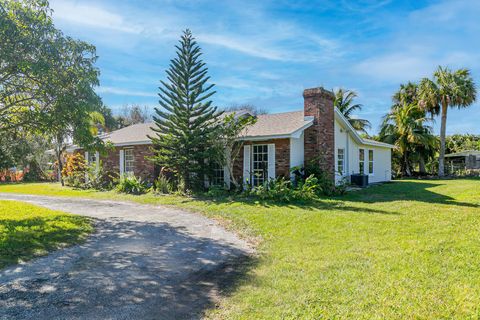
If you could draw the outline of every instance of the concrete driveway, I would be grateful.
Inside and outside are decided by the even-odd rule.
[[[213,306],[221,290],[227,290],[241,274],[242,264],[248,261],[253,251],[247,243],[203,216],[165,207],[141,205],[133,203],[7,194],[0,194],[0,198],[27,202],[49,208],[92,217],[96,230],[84,244],[57,251],[47,256],[19,265],[0,270],[0,319],[198,319],[204,310]]]

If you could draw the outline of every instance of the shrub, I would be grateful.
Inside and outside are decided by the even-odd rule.
[[[348,184],[346,179],[342,179],[340,183],[336,185],[330,174],[321,169],[320,163],[320,159],[321,158],[317,157],[307,162],[305,166],[305,177],[309,177],[313,176],[317,178],[318,190],[318,194],[322,194],[328,196],[343,194],[346,192],[346,188]]]
[[[228,192],[224,187],[218,186],[210,186],[207,192],[207,196],[210,197],[215,198],[227,196]]]
[[[164,175],[160,175],[157,180],[154,181],[154,188],[155,192],[165,194],[169,194],[174,192],[175,190],[173,183],[173,182]]]
[[[321,190],[321,189],[318,183],[318,179],[313,175],[308,176],[304,181],[299,181],[297,186],[295,190],[294,191],[294,197],[298,199],[302,199],[304,200],[311,199],[315,199]]]
[[[140,178],[138,178],[132,175],[126,175],[122,177],[121,177],[118,184],[117,183],[116,190],[119,192],[138,195],[146,193],[148,191],[148,187],[146,183]]]
[[[71,155],[67,155],[65,165],[62,171],[62,176],[66,185],[77,188],[82,188],[84,187],[87,168],[86,162],[83,156],[79,152]]]
[[[118,179],[118,173],[114,173],[109,171],[106,171],[103,167],[101,161],[98,167],[94,164],[88,166],[86,172],[86,180],[83,186],[84,189],[93,189],[102,191],[105,190],[109,190],[113,189],[115,180]]]
[[[284,202],[289,202],[297,200],[313,200],[317,198],[316,190],[318,189],[318,185],[316,184],[316,180],[313,176],[306,179],[305,182],[301,182],[295,187],[290,180],[288,180],[283,177],[272,179],[263,185],[255,187],[250,190],[245,190],[244,195],[257,197],[263,200],[272,200]]]
[[[34,182],[43,181],[47,180],[46,176],[42,170],[40,168],[36,162],[32,162],[29,168],[25,170],[24,171],[23,181],[26,182]]]

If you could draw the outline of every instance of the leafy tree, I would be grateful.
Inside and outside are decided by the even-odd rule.
[[[54,143],[60,173],[63,167],[62,154],[69,143],[73,143],[86,148],[101,148],[102,144],[101,140],[96,137],[98,125],[102,125],[104,121],[100,112],[102,104],[94,89],[98,82],[99,71],[95,66],[96,58],[95,47],[84,42],[67,37],[59,36],[55,42],[55,47],[59,54],[60,59],[56,62],[51,71],[56,75],[51,81],[48,91],[51,102],[50,110],[40,115],[40,128]]]
[[[50,157],[45,152],[53,146],[46,140],[44,136],[37,134],[33,134],[25,130],[17,129],[13,129],[0,135],[0,169],[7,169],[11,167],[17,167],[21,169],[28,167],[31,176],[33,175],[39,178],[45,177],[44,171],[48,169],[47,164]]]
[[[108,107],[104,105],[102,105],[99,109],[99,111],[103,117],[104,123],[101,127],[101,129],[99,133],[108,132],[115,131],[113,130],[119,129],[119,125],[116,118],[113,114],[112,110]]]
[[[36,0],[22,1],[10,1],[0,0],[0,16],[2,40],[0,46],[2,52],[0,63],[0,131],[18,129],[41,133],[55,143],[60,172],[62,168],[61,154],[68,143],[74,143],[87,148],[93,145],[101,146],[101,141],[95,137],[96,131],[92,129],[92,124],[98,122],[101,103],[93,88],[98,85],[99,70],[94,66],[97,58],[95,47],[87,43],[64,36],[62,32],[54,27],[47,1]]]
[[[367,133],[366,129],[371,128],[371,125],[369,121],[364,119],[360,119],[352,117],[354,112],[362,109],[362,104],[354,104],[353,101],[357,96],[356,92],[349,90],[345,90],[341,88],[335,91],[335,96],[334,105],[345,117],[349,121],[353,128],[360,132]]]
[[[244,142],[240,139],[248,134],[248,128],[256,122],[256,117],[248,115],[243,115],[237,116],[235,112],[231,112],[230,114],[226,115],[221,123],[220,128],[217,133],[218,134],[213,143],[214,151],[212,152],[215,163],[223,167],[226,167],[229,173],[230,181],[236,190],[240,188],[240,184],[234,174],[233,168],[236,160],[241,153]],[[230,185],[226,187],[230,190]]]
[[[176,57],[171,60],[170,67],[166,72],[168,81],[161,81],[159,107],[155,108],[154,125],[153,129],[157,134],[151,137],[156,153],[153,160],[162,167],[172,170],[178,180],[183,191],[199,188],[203,183],[206,173],[205,162],[212,158],[212,142],[219,128],[221,112],[212,106],[212,101],[208,99],[216,92],[211,90],[214,85],[208,83],[210,79],[205,63],[201,59],[201,50],[188,28],[181,37],[180,44],[177,48]]]
[[[393,107],[390,113],[385,116],[383,121],[381,130],[379,136],[380,140],[394,145],[398,148],[393,152],[398,152],[400,165],[400,170],[403,175],[412,176],[412,161],[418,154],[421,150],[429,151],[435,147],[436,139],[431,133],[431,128],[425,124],[430,120],[425,117],[425,112],[413,103],[402,107]]]
[[[480,150],[480,135],[466,134],[454,134],[446,137],[446,153],[454,153],[469,150]]]
[[[418,105],[418,84],[411,82],[406,83],[408,84],[402,84],[400,85],[400,89],[396,92],[394,94],[392,98],[393,102],[393,108],[398,107],[402,107],[405,105],[414,104]]]
[[[449,107],[465,108],[473,104],[476,99],[476,90],[475,85],[468,69],[460,69],[455,71],[439,66],[435,72],[432,80],[427,78],[421,80],[419,88],[420,105],[426,110],[434,115],[441,114],[440,142],[439,161],[439,167],[438,176],[444,176],[445,172],[444,164],[445,160],[445,150],[446,132],[447,112]]]
[[[37,123],[38,115],[49,110],[52,102],[48,93],[51,81],[56,76],[52,72],[52,65],[58,61],[58,53],[54,46],[59,32],[54,28],[47,1],[38,0],[20,1],[0,0],[0,128],[0,132],[25,125],[31,126]]]

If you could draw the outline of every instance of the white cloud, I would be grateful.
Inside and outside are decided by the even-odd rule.
[[[131,34],[148,38],[159,41],[169,40],[177,38],[179,31],[187,25],[194,30],[199,30],[194,34],[201,44],[208,44],[234,51],[253,57],[275,61],[304,62],[319,62],[328,60],[340,54],[337,41],[303,29],[294,24],[283,21],[272,21],[267,12],[257,11],[252,21],[242,24],[241,30],[230,30],[224,27],[213,27],[200,24],[190,17],[191,13],[183,11],[174,11],[170,15],[165,14],[159,19],[152,19],[150,12],[141,11],[136,8],[135,14],[131,13],[128,17],[110,7],[102,6],[92,2],[79,2],[72,0],[51,0],[51,6],[54,10],[53,16],[55,20],[80,27],[93,27],[104,32],[110,31]],[[231,19],[239,18],[240,12],[237,17]],[[258,30],[263,30],[259,34]]]
[[[226,36],[218,34],[198,34],[197,36],[198,40],[202,42],[219,46],[236,51],[244,53],[251,56],[273,60],[281,61],[286,60],[285,54],[278,50],[272,50],[267,48],[263,48],[253,43],[247,39],[241,39],[237,37],[233,36]]]
[[[366,59],[355,66],[354,67],[354,71],[364,75],[382,80],[386,80],[394,82],[400,82],[418,79],[430,75],[433,70],[431,66],[431,61],[424,57],[414,55],[410,53],[392,53]]]
[[[106,86],[102,86],[96,89],[97,94],[98,93],[104,93],[111,94],[128,96],[147,97],[157,97],[159,96],[155,93],[151,92],[138,91],[120,88]]]
[[[68,0],[55,0],[50,3],[54,11],[53,15],[54,19],[64,21],[71,24],[108,29],[116,31],[137,34],[141,32],[143,28],[137,25],[132,24],[126,21],[126,20],[122,15],[115,13],[108,9],[103,8],[99,6],[90,4],[83,4]]]

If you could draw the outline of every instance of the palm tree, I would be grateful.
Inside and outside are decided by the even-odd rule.
[[[361,104],[353,104],[353,99],[357,97],[357,93],[351,90],[345,90],[341,88],[335,91],[335,96],[334,105],[345,117],[349,121],[353,128],[360,132],[367,133],[366,129],[371,128],[371,124],[368,120],[362,119],[352,118],[353,112],[357,110],[359,111],[363,108]]]
[[[475,85],[468,69],[460,69],[455,71],[439,66],[434,75],[433,80],[426,78],[422,79],[420,83],[419,90],[420,106],[429,112],[433,115],[441,114],[440,142],[439,163],[439,176],[444,176],[444,165],[445,151],[446,129],[447,113],[448,107],[465,108],[473,104],[476,99],[476,90]]]
[[[430,146],[434,146],[436,142],[435,138],[431,133],[431,128],[425,124],[430,120],[425,117],[425,112],[415,104],[410,104],[401,106],[392,107],[391,112],[384,117],[380,133],[380,140],[395,145],[400,156],[401,170],[402,174],[409,176],[412,174],[411,165],[413,158],[419,156],[419,152],[425,150],[431,150]]]
[[[400,89],[394,94],[392,98],[393,102],[393,107],[403,107],[404,105],[413,104],[418,104],[418,84],[410,82],[406,83],[408,84],[402,84],[400,85]]]

